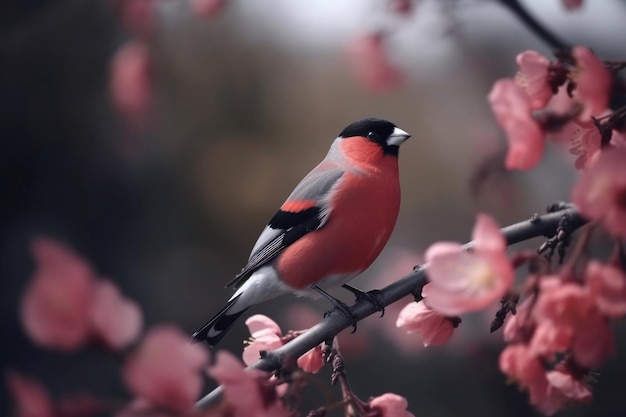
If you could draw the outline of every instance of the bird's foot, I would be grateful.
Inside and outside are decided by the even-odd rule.
[[[342,287],[350,292],[355,295],[357,302],[363,299],[365,299],[377,308],[377,311],[381,311],[380,317],[383,317],[385,313],[385,305],[382,299],[382,295],[381,291],[376,289],[366,292],[360,290],[354,287],[347,284],[343,284]]]
[[[333,305],[332,309],[324,313],[324,318],[332,314],[333,312],[338,311],[346,317],[351,318],[352,328],[353,328],[352,333],[356,332],[357,328],[357,319],[352,313],[349,306],[329,294],[316,285],[312,285],[311,288],[315,290],[325,298]]]

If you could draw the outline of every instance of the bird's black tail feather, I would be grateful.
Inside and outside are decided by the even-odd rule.
[[[192,335],[192,341],[197,343],[200,342],[206,342],[209,346],[213,347],[221,340],[234,324],[239,317],[248,309],[248,307],[232,312],[230,311],[236,303],[240,296],[239,296],[231,300],[208,322],[200,329]]]

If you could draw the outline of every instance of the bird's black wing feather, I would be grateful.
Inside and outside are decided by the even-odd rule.
[[[311,207],[307,209],[299,212],[292,212],[280,210],[273,216],[268,225],[270,228],[283,230],[278,236],[268,242],[251,256],[247,264],[225,287],[233,286],[237,288],[246,281],[253,272],[273,259],[289,246],[306,234],[319,228],[322,223],[322,219],[320,215],[321,209],[318,207]]]

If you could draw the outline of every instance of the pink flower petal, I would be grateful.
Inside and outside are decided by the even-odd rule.
[[[591,219],[601,221],[609,233],[619,237],[626,238],[626,194],[626,148],[615,148],[603,151],[598,157],[596,161],[587,171],[582,174],[572,190],[572,200],[578,207],[583,215]]]
[[[306,372],[313,373],[317,373],[324,366],[324,361],[322,355],[322,344],[317,346],[298,358],[297,363],[298,367],[299,367]]]
[[[610,90],[612,83],[612,78],[610,72],[589,48],[578,46],[573,48],[572,54],[577,63],[578,73],[576,79],[576,86],[575,95],[584,104],[584,109],[582,113],[579,117],[581,121],[588,121],[593,116],[597,115],[606,109],[608,105]]]
[[[592,394],[588,385],[581,381],[576,379],[570,374],[554,370],[546,373],[546,377],[549,383],[560,391],[568,398],[581,402],[589,402],[592,398]]]
[[[586,265],[586,278],[587,284],[591,292],[595,299],[599,311],[608,317],[615,318],[620,318],[626,315],[626,275],[619,269],[610,265],[603,264],[597,261],[593,260]]]
[[[490,216],[479,212],[472,234],[472,238],[474,242],[476,251],[484,252],[488,251],[493,252],[505,252],[507,247],[506,241],[497,222]]]
[[[201,373],[208,361],[208,353],[202,346],[189,344],[189,337],[178,329],[172,326],[163,325],[152,329],[148,332],[138,350],[128,359],[123,371],[124,380],[127,386],[135,395],[148,401],[153,405],[177,412],[187,412],[192,408],[202,389],[203,383]]]
[[[85,261],[65,246],[50,239],[40,238],[33,241],[32,248],[37,266],[34,276],[23,297],[20,308],[20,318],[27,333],[34,342],[45,347],[63,350],[74,350],[83,345],[89,334],[89,313],[93,297],[94,285],[93,269]]]
[[[501,79],[495,83],[488,97],[489,102],[496,119],[505,132],[509,143],[509,151],[506,158],[505,165],[508,169],[528,170],[537,165],[543,156],[544,148],[544,134],[541,128],[531,115],[532,108],[529,96],[513,79]]]
[[[281,336],[282,331],[277,323],[268,317],[260,314],[256,314],[248,318],[245,323],[248,328],[250,332],[252,337],[256,338],[259,336],[256,334],[267,329],[276,334]]]
[[[430,263],[435,257],[450,254],[455,254],[463,251],[463,247],[461,244],[454,242],[436,242],[429,247],[425,253],[424,258],[425,258],[425,262]]]
[[[91,312],[91,320],[94,331],[100,339],[104,341],[108,346],[114,349],[121,349],[126,347],[137,339],[141,331],[143,322],[142,314],[138,305],[134,302],[123,297],[116,286],[111,281],[100,281],[96,287],[94,303]]]
[[[547,105],[553,94],[552,89],[548,82],[548,71],[550,63],[548,59],[535,51],[529,50],[517,55],[516,61],[520,69],[515,79],[518,85],[524,89],[529,96],[532,109],[535,110],[542,109]]]
[[[225,0],[191,0],[191,7],[194,14],[200,17],[205,18],[212,18],[218,15],[222,11],[225,6]]]
[[[407,412],[408,401],[403,397],[393,393],[386,393],[382,395],[371,399],[368,404],[371,409],[377,410],[381,413],[379,417],[416,417],[408,411]]]
[[[353,40],[349,46],[348,53],[349,62],[358,80],[366,87],[374,92],[385,92],[399,87],[404,81],[404,76],[398,68],[390,62],[384,47],[384,35],[380,33],[372,33]]]
[[[110,87],[113,103],[127,120],[136,127],[143,125],[146,119],[152,98],[152,80],[150,54],[148,48],[142,43],[135,40],[124,45],[116,52],[111,64]],[[148,0],[138,0],[148,4]]]
[[[454,327],[451,321],[447,318],[433,311],[422,301],[418,302],[411,302],[404,307],[399,314],[396,324],[397,327],[405,329],[409,333],[417,333],[421,338],[425,347],[432,345],[439,346],[447,343],[451,338],[454,331]]]
[[[17,417],[52,417],[55,415],[53,403],[49,395],[39,383],[32,379],[14,371],[8,371],[5,376],[8,389],[15,402]]]
[[[289,417],[290,413],[278,399],[279,397],[276,387],[267,383],[268,376],[259,370],[245,370],[242,363],[230,353],[225,351],[218,351],[216,358],[215,365],[209,368],[208,373],[224,388],[224,398],[233,417]]]

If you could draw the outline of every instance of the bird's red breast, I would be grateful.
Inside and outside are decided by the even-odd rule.
[[[344,138],[340,146],[343,154],[356,169],[346,171],[332,195],[330,202],[330,215],[323,227],[302,237],[291,245],[278,257],[276,267],[283,282],[296,289],[303,289],[329,276],[344,274],[356,274],[362,272],[375,260],[386,244],[395,226],[400,204],[400,190],[398,176],[398,157],[383,154],[379,145],[365,141],[362,137]]]

